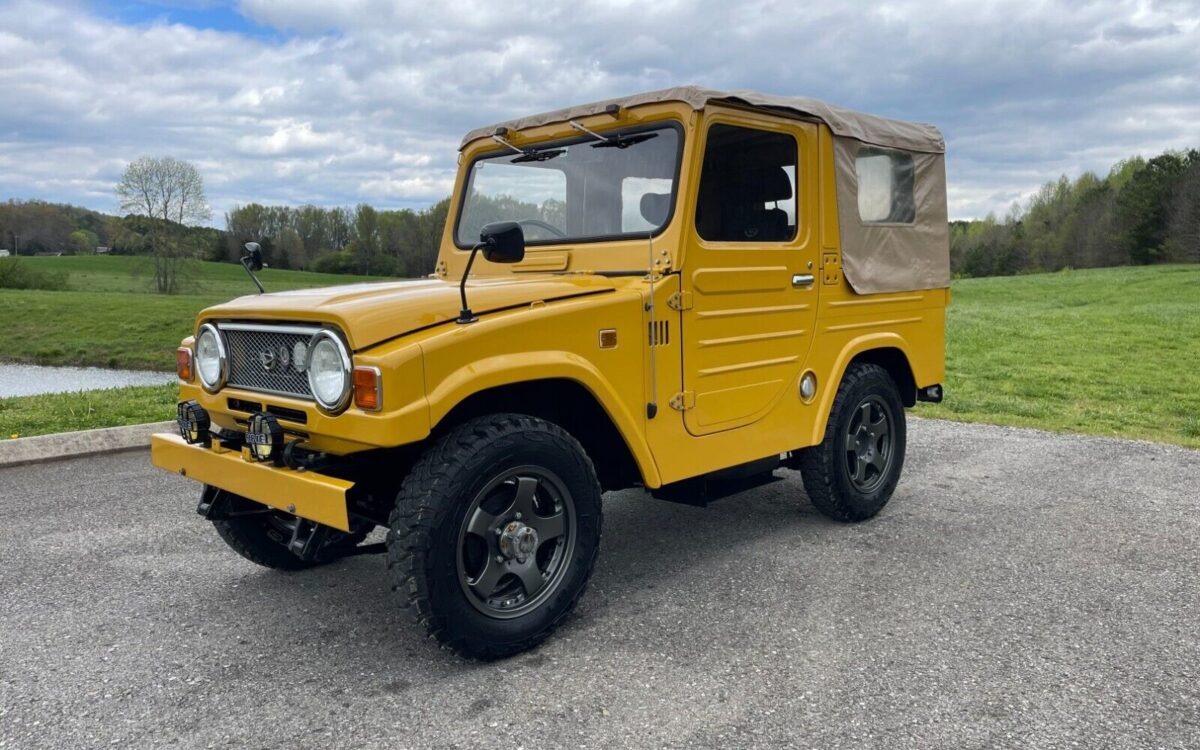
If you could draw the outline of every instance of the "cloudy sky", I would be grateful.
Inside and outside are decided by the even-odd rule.
[[[386,208],[426,206],[449,193],[460,135],[475,126],[559,106],[685,83],[812,96],[857,109],[937,124],[947,137],[951,216],[965,218],[1001,213],[1051,178],[1107,168],[1127,155],[1200,145],[1200,2],[953,2],[942,0],[823,3],[765,0],[509,2],[426,0],[185,0],[137,3],[0,0],[0,198],[41,198],[115,212],[114,186],[125,163],[141,155],[171,155],[196,162],[205,179],[217,226],[225,209],[244,202],[344,205],[367,202]]]

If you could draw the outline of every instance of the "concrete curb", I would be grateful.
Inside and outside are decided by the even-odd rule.
[[[177,428],[173,421],[168,421],[120,427],[99,429],[4,440],[0,440],[0,467],[44,462],[90,455],[148,448],[151,435],[158,432],[175,432]]]

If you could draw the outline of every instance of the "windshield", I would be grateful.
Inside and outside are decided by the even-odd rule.
[[[664,127],[604,135],[605,141],[592,138],[526,149],[524,154],[509,152],[479,159],[471,167],[456,233],[457,244],[465,248],[478,241],[481,228],[490,222],[507,220],[520,222],[528,244],[543,244],[640,236],[663,229],[670,217],[678,165],[680,136],[676,127]]]

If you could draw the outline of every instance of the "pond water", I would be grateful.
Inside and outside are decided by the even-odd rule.
[[[71,367],[54,367],[0,363],[0,398],[10,397],[134,386],[166,384],[176,381],[175,373],[163,372]]]

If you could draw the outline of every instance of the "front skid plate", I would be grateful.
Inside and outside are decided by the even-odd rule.
[[[188,444],[179,435],[153,434],[151,441],[151,459],[156,467],[208,484],[249,499],[346,532],[350,531],[346,495],[353,482],[308,471],[302,472],[261,463],[251,463],[244,460],[240,452]]]

